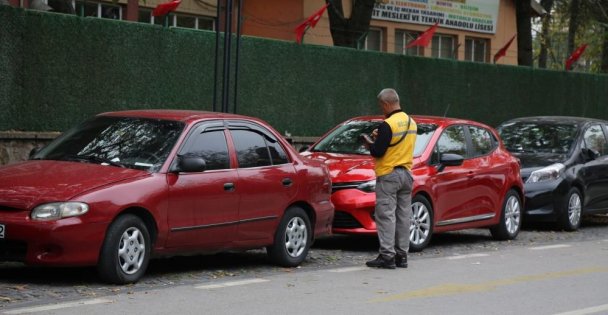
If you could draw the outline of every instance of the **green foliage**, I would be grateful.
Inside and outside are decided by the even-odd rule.
[[[381,88],[394,87],[400,94],[403,107],[409,113],[456,117],[475,119],[493,125],[517,116],[542,115],[570,115],[606,118],[608,114],[608,76],[531,69],[527,67],[502,66],[371,52],[335,47],[300,45],[289,42],[243,37],[238,87],[238,113],[264,118],[282,133],[286,131],[296,136],[319,136],[339,122],[356,115],[379,114],[375,98]],[[0,7],[0,102],[0,130],[61,131],[96,113],[107,111],[142,108],[170,108],[212,110],[214,72],[215,32],[163,27],[154,25],[74,16]]]

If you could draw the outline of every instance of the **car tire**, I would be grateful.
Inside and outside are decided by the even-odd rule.
[[[563,202],[563,207],[558,220],[559,227],[567,231],[573,231],[577,230],[580,226],[582,217],[582,208],[583,200],[582,195],[579,189],[573,186],[569,191],[565,198]]]
[[[515,239],[521,229],[522,219],[522,210],[521,199],[519,195],[515,190],[511,189],[505,195],[500,216],[500,220],[498,224],[490,228],[490,231],[494,239],[499,240],[510,240]]]
[[[304,210],[298,207],[289,207],[285,213],[275,233],[274,242],[272,246],[267,247],[267,253],[271,260],[278,265],[285,267],[295,267],[299,265],[305,260],[311,244],[312,236],[312,231],[309,217]]]
[[[121,284],[134,283],[140,279],[146,271],[149,261],[151,249],[151,243],[149,233],[147,227],[139,217],[130,214],[126,214],[118,217],[109,227],[100,253],[99,262],[97,267],[100,278],[108,283]]]
[[[410,220],[410,239],[409,252],[417,252],[421,251],[428,246],[433,234],[433,218],[434,216],[432,207],[427,198],[421,195],[416,195],[412,200],[411,206],[412,208],[412,214]]]

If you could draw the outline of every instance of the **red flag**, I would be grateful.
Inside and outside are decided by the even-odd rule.
[[[159,4],[152,12],[152,16],[164,16],[169,13],[173,11],[178,7],[181,2],[181,0],[175,0],[168,2]]]
[[[516,34],[497,52],[494,56],[494,63],[495,63],[502,57],[506,55],[506,52],[509,47],[512,43],[515,38],[516,38],[517,34]]]
[[[415,46],[419,46],[426,47],[430,42],[435,32],[439,22],[436,22],[436,23],[408,44],[407,44],[405,48],[410,48]]]
[[[571,65],[578,60],[585,50],[587,46],[587,44],[583,44],[576,49],[566,61],[566,66],[565,64],[566,70],[570,70],[571,69]]]
[[[314,28],[322,16],[326,8],[328,7],[329,3],[327,3],[321,8],[319,10],[309,17],[295,28],[296,36],[296,41],[299,45],[301,43],[303,36],[308,27]]]

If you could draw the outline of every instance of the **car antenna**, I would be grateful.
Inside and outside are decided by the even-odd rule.
[[[449,102],[448,104],[445,111],[443,116],[444,118],[446,117],[449,110],[451,104]]]

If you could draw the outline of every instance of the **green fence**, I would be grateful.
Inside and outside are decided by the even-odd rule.
[[[242,41],[237,113],[259,117],[268,121],[280,131],[300,136],[318,136],[338,122],[352,116],[378,113],[374,96],[384,87],[394,87],[400,93],[405,110],[410,113],[469,118],[495,125],[504,120],[518,116],[541,115],[569,115],[608,118],[608,76],[538,70],[523,67],[503,66],[403,56],[330,47],[306,45],[257,38],[244,37]],[[141,108],[174,108],[212,110],[214,73],[215,34],[211,32],[174,28],[165,29],[160,26],[32,11],[0,6],[0,130],[48,131],[65,129],[93,114],[106,111]]]

